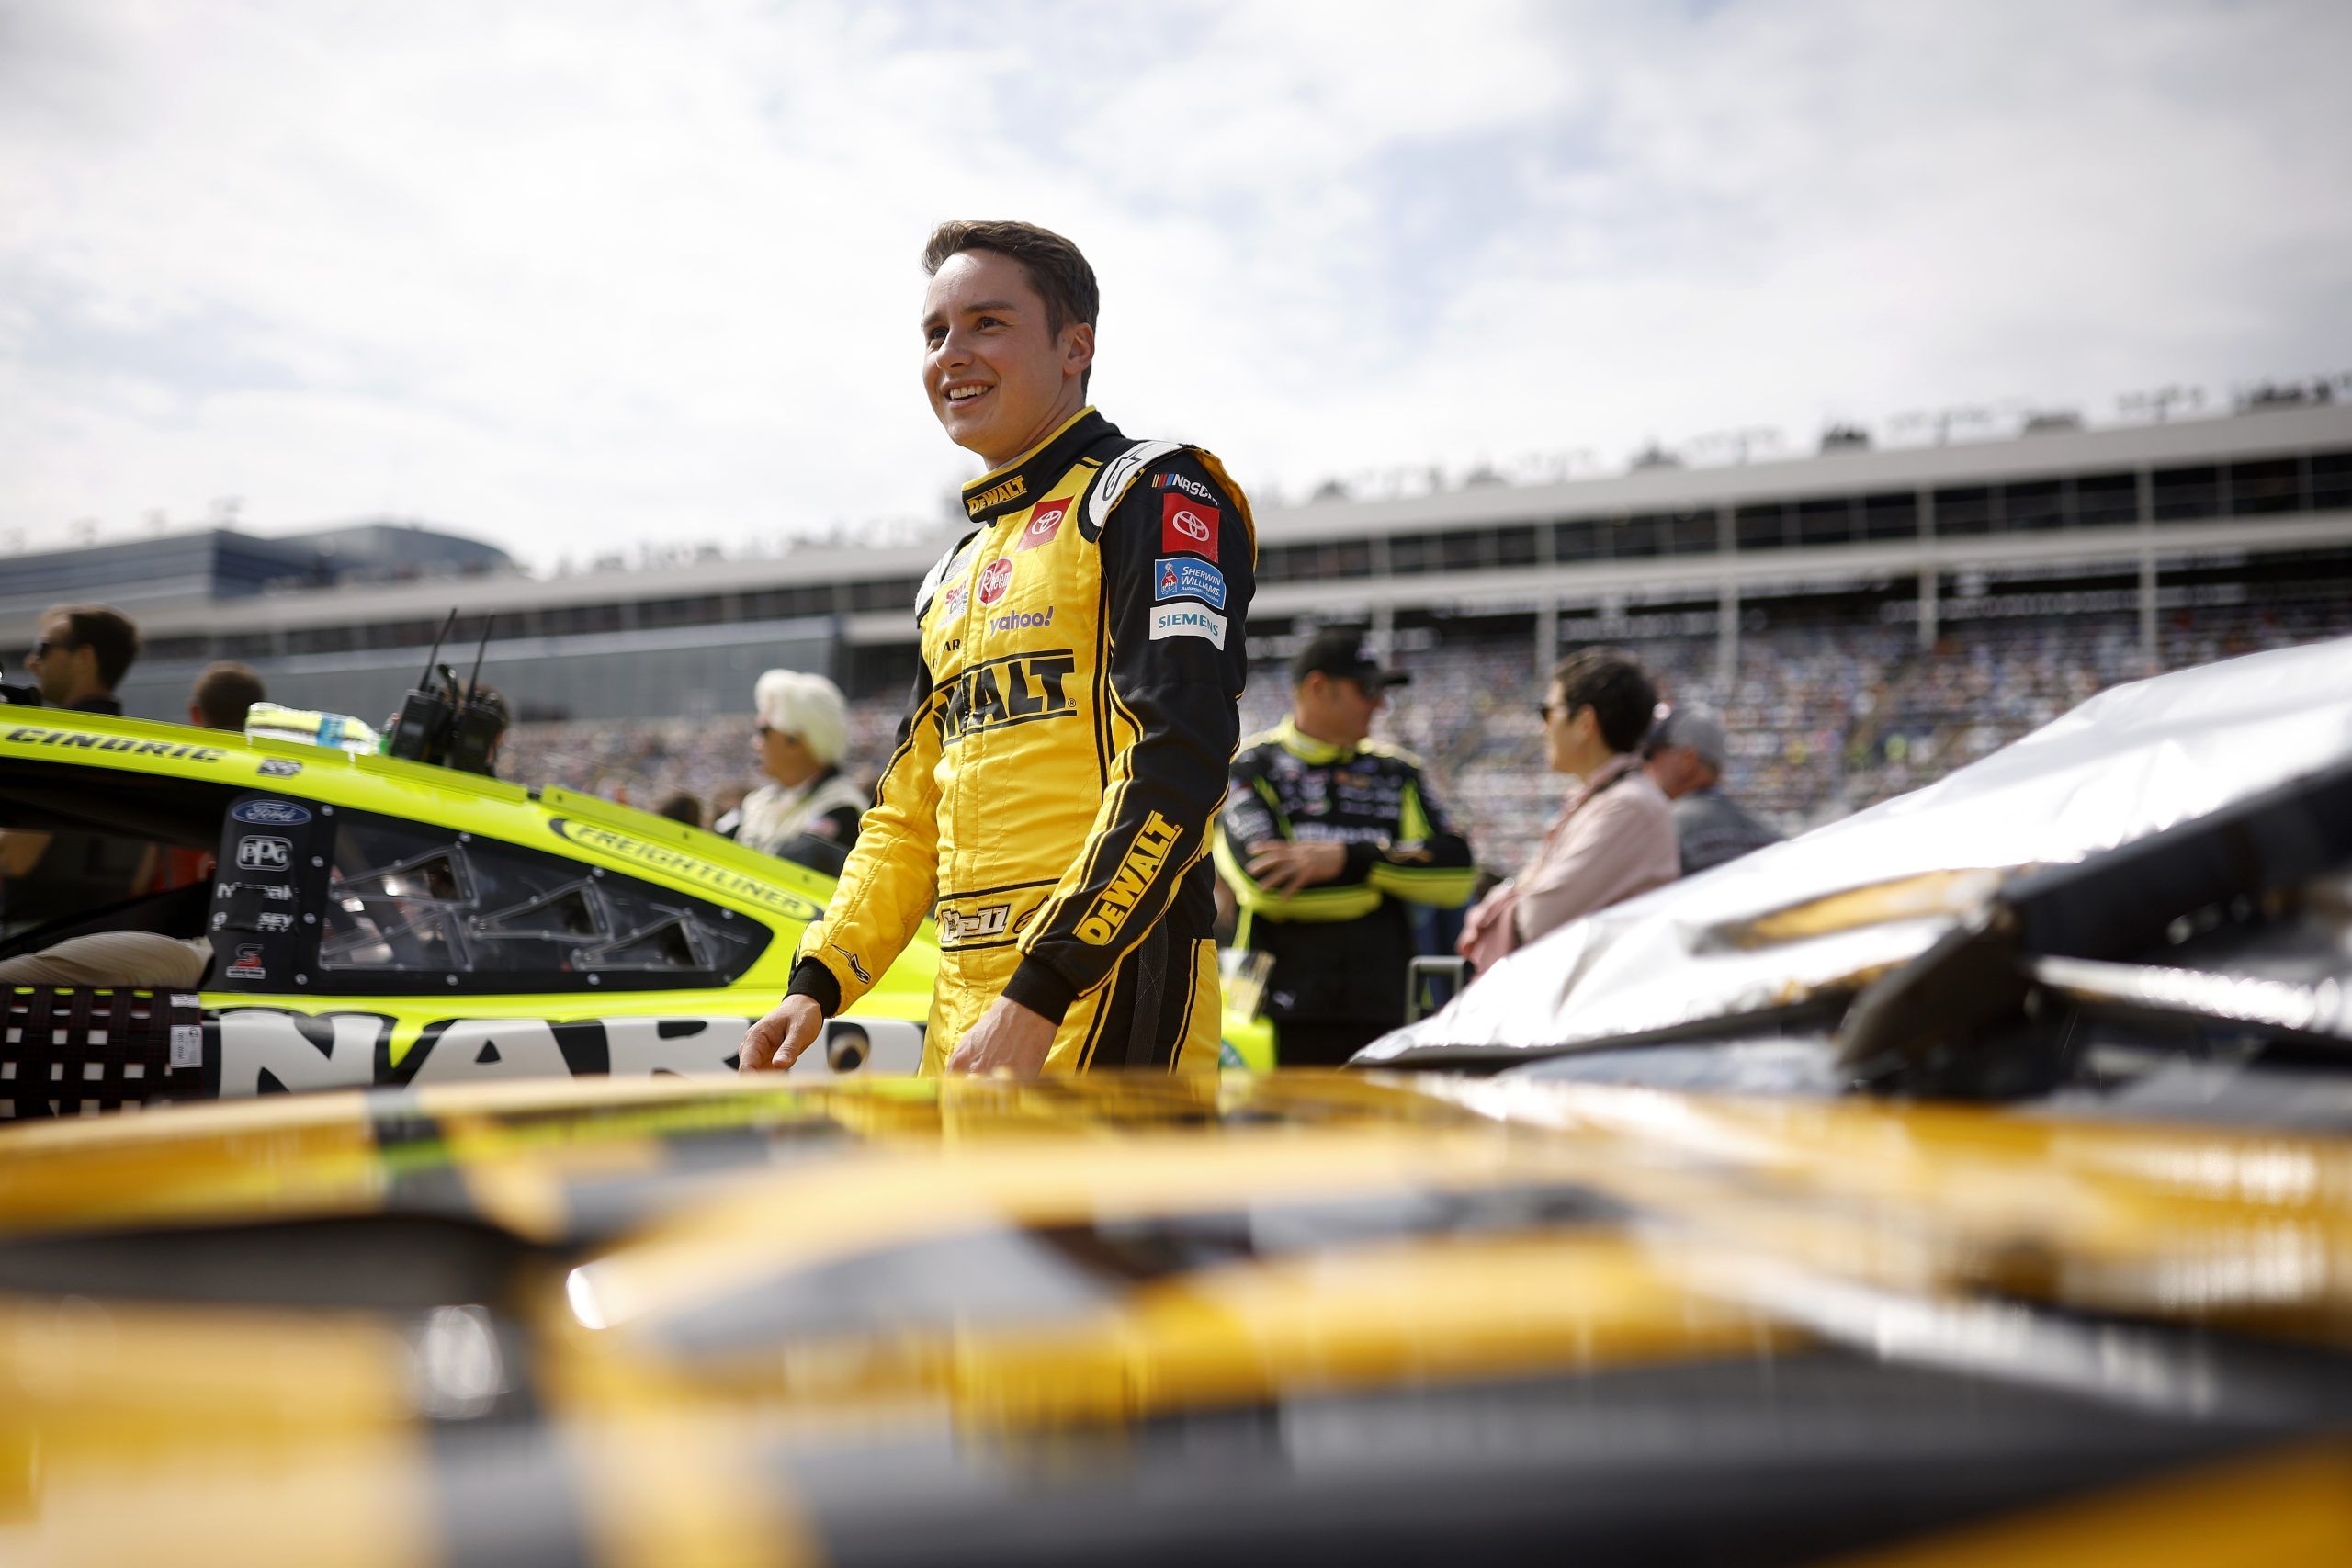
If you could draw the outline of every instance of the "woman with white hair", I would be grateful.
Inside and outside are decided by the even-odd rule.
[[[755,687],[757,751],[763,772],[770,781],[745,797],[734,837],[745,846],[837,874],[852,844],[869,799],[838,767],[847,742],[847,707],[840,689],[821,675],[772,669],[760,677]]]

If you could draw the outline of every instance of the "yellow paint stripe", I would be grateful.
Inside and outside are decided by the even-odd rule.
[[[2352,1446],[2339,1442],[2276,1453],[2140,1483],[1995,1524],[1957,1531],[1933,1542],[1847,1559],[1842,1568],[1971,1568],[1996,1562],[2003,1568],[2075,1568],[2086,1564],[2128,1564],[2130,1568],[2301,1568],[2352,1563]]]

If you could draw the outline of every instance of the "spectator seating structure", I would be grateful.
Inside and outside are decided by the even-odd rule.
[[[1724,716],[1732,750],[1725,787],[1762,818],[1792,834],[1924,785],[2050,721],[2106,686],[2148,674],[2135,617],[2124,615],[1954,621],[1931,650],[1919,650],[1910,626],[1864,625],[1769,628],[1743,634],[1739,675],[1729,693],[1717,689],[1712,637],[1656,638],[1630,643],[1670,701],[1698,703]],[[1403,660],[1416,677],[1382,719],[1379,731],[1421,756],[1487,867],[1504,874],[1522,863],[1563,795],[1566,782],[1546,772],[1538,707],[1544,689],[1531,647],[1525,643],[1442,646]],[[518,725],[508,736],[502,773],[529,784],[548,783],[647,806],[682,789],[710,804],[757,783],[749,713],[700,720]],[[2352,604],[2316,603],[2180,610],[2158,626],[2163,670],[2352,632]],[[890,749],[904,696],[896,691],[852,703],[848,769],[868,784]],[[1279,665],[1267,661],[1241,703],[1244,735],[1272,725],[1289,705]]]

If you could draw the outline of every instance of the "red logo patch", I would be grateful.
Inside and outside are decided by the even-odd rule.
[[[1041,505],[1035,510],[1014,547],[1018,550],[1026,550],[1048,543],[1054,536],[1070,504],[1068,498]]]
[[[1013,564],[1009,559],[999,558],[989,565],[981,573],[978,580],[978,598],[983,604],[994,604],[1003,598],[1010,586],[1014,571]]]
[[[1215,562],[1217,558],[1217,530],[1221,509],[1180,493],[1163,494],[1163,553],[1191,553]]]

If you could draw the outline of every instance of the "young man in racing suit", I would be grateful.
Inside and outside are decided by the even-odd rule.
[[[1204,450],[1125,437],[1084,401],[1098,297],[1091,269],[1068,240],[1022,223],[947,223],[927,245],[924,386],[951,438],[990,464],[962,493],[972,530],[934,566],[917,595],[922,665],[906,718],[826,916],[804,935],[785,1002],[745,1034],[743,1068],[788,1067],[829,1017],[864,996],[936,907],[941,953],[922,1070],[1031,1073],[1121,1066],[1207,1072],[1217,1061],[1220,1008],[1208,836],[1236,740],[1256,544],[1246,497]]]

